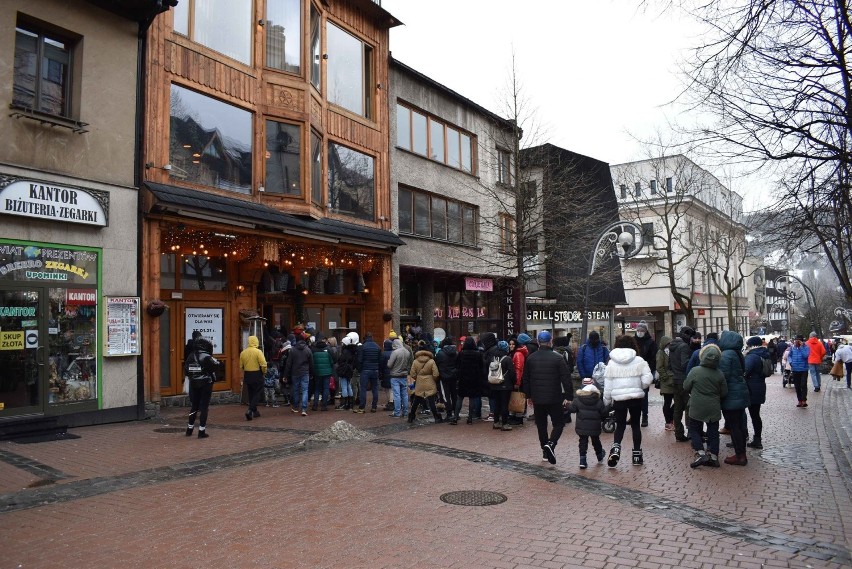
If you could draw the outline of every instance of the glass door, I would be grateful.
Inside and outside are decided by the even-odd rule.
[[[42,313],[41,296],[39,289],[0,289],[0,417],[7,416],[43,412],[44,408],[44,350],[39,336]]]

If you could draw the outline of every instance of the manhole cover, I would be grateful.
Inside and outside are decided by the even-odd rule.
[[[506,496],[497,492],[487,491],[471,491],[458,491],[446,493],[440,496],[441,501],[452,505],[475,506],[485,506],[501,504],[507,500]]]
[[[185,428],[179,427],[163,427],[154,429],[154,432],[161,433],[180,433],[185,431]]]

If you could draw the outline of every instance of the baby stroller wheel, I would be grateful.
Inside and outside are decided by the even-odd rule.
[[[603,420],[602,427],[603,432],[609,433],[613,433],[616,428],[616,422],[614,417],[611,415]]]

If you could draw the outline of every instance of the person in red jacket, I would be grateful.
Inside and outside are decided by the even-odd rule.
[[[809,347],[810,353],[808,357],[808,363],[809,371],[814,389],[814,392],[820,392],[821,383],[820,366],[826,353],[825,347],[815,332],[810,332],[808,341],[804,343]]]

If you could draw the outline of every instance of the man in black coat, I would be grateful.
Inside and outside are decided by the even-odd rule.
[[[535,408],[535,421],[544,459],[555,465],[556,460],[554,451],[565,425],[563,402],[573,400],[573,392],[569,370],[565,358],[553,351],[550,331],[543,331],[538,334],[539,349],[527,357],[523,371],[522,388],[527,398],[531,399]],[[549,415],[552,425],[552,431],[548,437],[547,419]]]
[[[638,351],[637,355],[647,362],[653,377],[656,372],[656,354],[658,350],[657,344],[651,334],[645,321],[643,320],[636,325],[635,339],[638,346]],[[648,419],[649,405],[648,407],[649,389],[645,389],[645,394],[642,407],[641,427],[647,427],[649,423]]]

